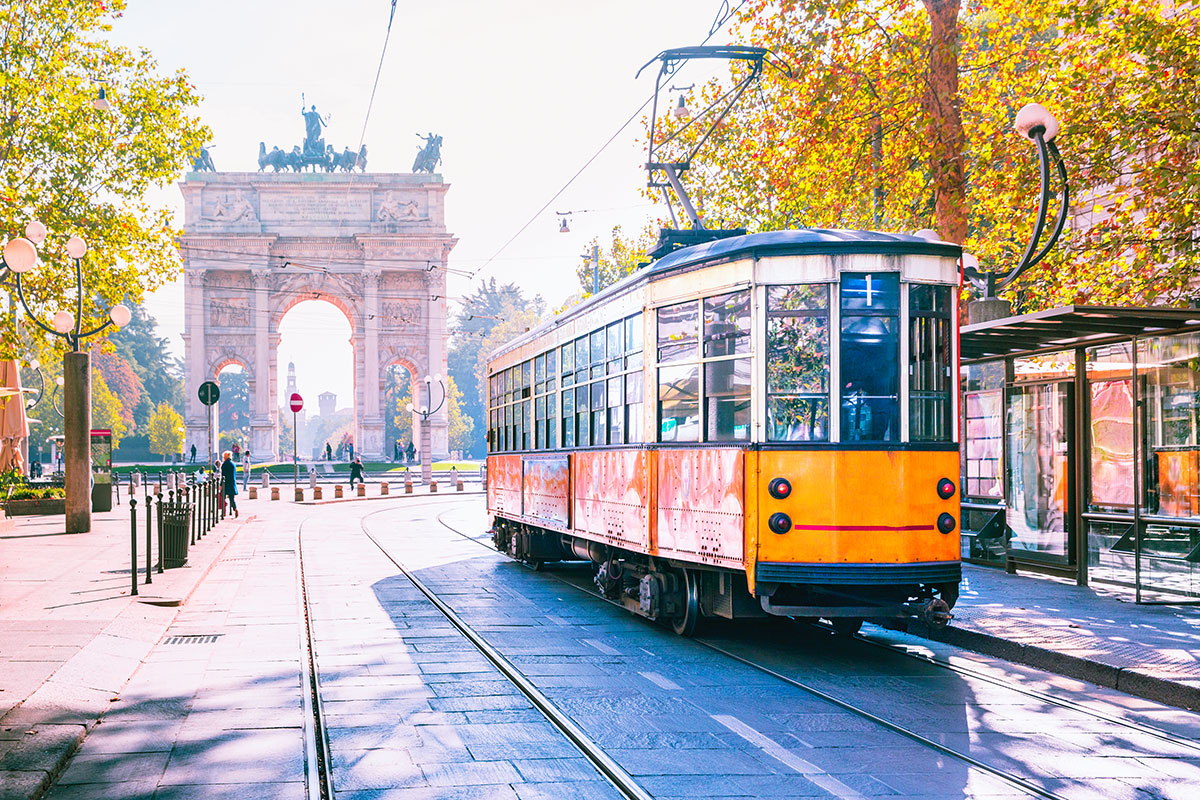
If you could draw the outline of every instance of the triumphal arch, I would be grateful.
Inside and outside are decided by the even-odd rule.
[[[186,450],[194,443],[199,453],[208,452],[206,410],[196,396],[198,386],[231,364],[241,365],[248,377],[251,400],[251,447],[255,461],[279,458],[279,321],[293,305],[306,300],[326,300],[342,310],[350,322],[355,376],[355,449],[365,458],[384,456],[393,448],[384,439],[384,385],[387,367],[399,363],[419,382],[425,375],[447,373],[446,265],[456,239],[445,230],[444,205],[448,185],[435,173],[373,173],[352,171],[365,165],[365,149],[358,163],[352,151],[343,171],[317,163],[275,166],[260,154],[261,172],[191,171],[180,184],[185,204],[185,228],[180,241],[185,281]],[[447,409],[445,405],[429,419],[433,457],[447,454]],[[420,416],[414,418],[414,434],[419,434]],[[317,397],[305,399],[315,412]]]

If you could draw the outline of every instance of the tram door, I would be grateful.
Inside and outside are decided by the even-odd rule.
[[[1073,519],[1074,452],[1072,430],[1073,382],[1062,382],[1010,386],[1006,435],[1008,498],[1007,523],[1012,532],[1008,553],[1016,558],[1066,564],[1073,560],[1070,547]]]

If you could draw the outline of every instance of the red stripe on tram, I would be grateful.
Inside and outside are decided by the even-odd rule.
[[[907,525],[899,526],[877,525],[840,525],[828,526],[795,524],[794,529],[812,531],[911,531],[934,530],[935,525]]]

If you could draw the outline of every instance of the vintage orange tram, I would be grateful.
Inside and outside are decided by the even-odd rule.
[[[488,503],[496,548],[531,563],[581,558],[595,563],[599,588],[634,611],[690,635],[701,618],[775,615],[827,619],[841,631],[856,631],[864,619],[945,624],[959,591],[956,299],[959,246],[916,236],[872,232],[808,229],[733,236],[676,250],[491,354],[488,367],[489,409]]]

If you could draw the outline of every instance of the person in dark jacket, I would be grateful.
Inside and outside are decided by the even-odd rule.
[[[232,459],[232,451],[225,451],[223,454],[223,460],[221,466],[222,486],[222,490],[228,501],[230,509],[236,519],[239,515],[235,499],[237,492],[236,467]]]
[[[356,457],[350,468],[350,486],[353,490],[355,478],[361,483],[365,483],[362,462],[361,464],[361,459]]]

